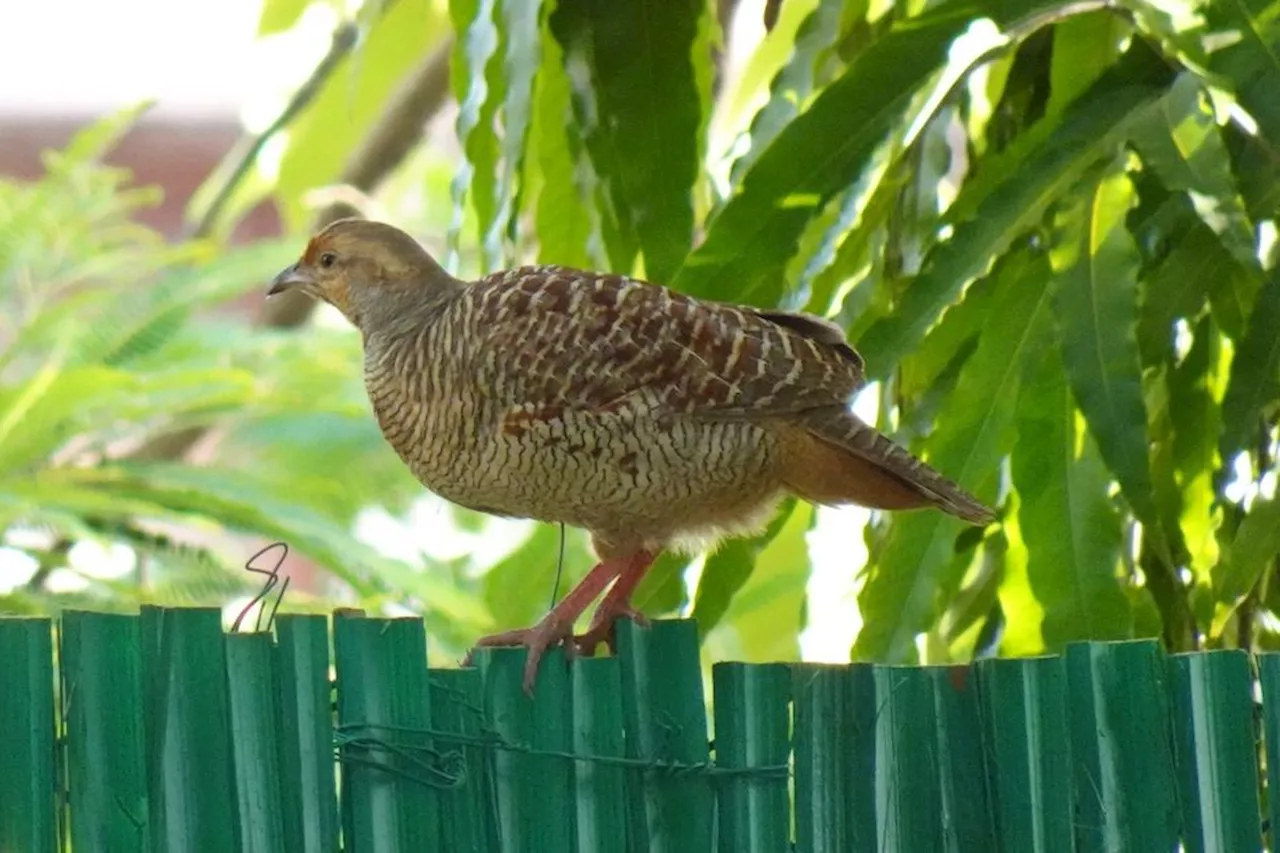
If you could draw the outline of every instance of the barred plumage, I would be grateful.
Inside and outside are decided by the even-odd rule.
[[[969,494],[856,418],[849,410],[850,397],[865,383],[862,360],[835,325],[816,317],[708,302],[630,278],[553,266],[526,266],[463,283],[446,274],[407,234],[378,223],[344,219],[312,239],[300,263],[282,273],[272,291],[294,285],[337,306],[364,334],[366,386],[384,436],[424,485],[450,501],[492,513],[568,523],[589,530],[602,559],[591,593],[619,578],[602,609],[609,618],[630,612],[625,598],[656,552],[669,547],[699,547],[720,536],[747,533],[765,523],[780,498],[789,493],[823,503],[853,502],[891,510],[931,505],[975,523],[987,523],[993,513]],[[535,646],[563,637],[574,591],[554,624],[498,637]]]

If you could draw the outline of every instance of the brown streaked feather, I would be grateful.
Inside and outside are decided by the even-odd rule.
[[[994,521],[995,513],[975,497],[893,442],[846,409],[832,407],[826,410],[813,410],[796,419],[794,424],[807,430],[814,438],[875,466],[915,491],[927,502],[971,523],[984,525]],[[867,488],[855,483],[849,483],[851,491]],[[861,502],[850,497],[849,502]],[[886,506],[890,510],[898,507]]]
[[[499,377],[497,392],[512,406],[537,409],[553,404],[589,411],[615,410],[624,404],[638,411],[690,415],[707,419],[773,417],[846,402],[863,383],[862,362],[833,324],[803,315],[758,311],[694,299],[666,288],[618,276],[547,266],[518,268],[476,282],[477,321],[484,337],[481,370]],[[498,370],[499,363],[520,362],[520,372]]]

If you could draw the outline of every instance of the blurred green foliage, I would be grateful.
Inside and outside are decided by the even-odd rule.
[[[724,61],[731,2],[543,0],[370,0],[352,20],[360,36],[284,129],[284,159],[251,182],[276,198],[299,241],[312,221],[307,194],[354,172],[403,90],[448,49],[456,150],[421,132],[440,104],[426,105],[397,131],[413,142],[374,181],[391,213],[466,276],[529,260],[587,265],[655,278],[702,297],[810,310],[844,323],[877,385],[881,428],[1001,509],[1000,522],[978,532],[936,512],[875,517],[862,533],[870,558],[846,566],[861,579],[855,657],[899,662],[1053,650],[1074,639],[1161,635],[1173,649],[1236,644],[1280,646],[1276,477],[1280,435],[1280,283],[1275,246],[1280,197],[1280,0],[1123,0],[1117,4],[1044,0],[784,0],[778,25],[732,69]],[[535,619],[552,587],[560,546],[554,529],[536,528],[513,554],[489,567],[465,559],[408,566],[357,543],[349,532],[359,508],[378,504],[400,514],[419,491],[378,437],[360,390],[358,341],[318,325],[301,333],[239,322],[203,309],[258,286],[291,252],[278,244],[231,250],[200,240],[167,247],[127,218],[146,197],[96,162],[111,127],[96,129],[56,156],[41,184],[0,186],[0,279],[8,317],[0,392],[0,501],[7,525],[41,526],[59,540],[106,536],[166,561],[142,521],[212,524],[288,541],[332,571],[368,607],[395,600],[434,612],[444,649],[460,649],[481,627]],[[817,514],[791,503],[765,534],[710,554],[685,584],[686,560],[664,558],[639,593],[651,613],[693,612],[717,651],[756,658],[796,658],[810,572],[804,539]],[[140,458],[131,449],[174,430],[213,426],[219,439],[211,464]],[[115,603],[173,595],[215,570],[175,563],[165,583],[98,590]],[[265,0],[261,33],[295,27],[307,0]],[[591,564],[581,535],[568,536],[567,582]],[[58,606],[51,596],[29,589],[0,601],[6,609]],[[229,206],[213,233],[226,233],[242,204]],[[488,523],[459,510],[456,522],[477,529]]]

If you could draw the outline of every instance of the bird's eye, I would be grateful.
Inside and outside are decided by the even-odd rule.
[[[323,268],[331,268],[336,261],[336,255],[331,252],[324,252],[319,259],[319,265]]]

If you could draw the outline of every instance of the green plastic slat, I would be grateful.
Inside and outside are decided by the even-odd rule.
[[[876,735],[877,696],[872,665],[839,666],[819,664],[798,664],[792,666],[796,846],[799,853],[873,853],[878,850],[875,803]]]
[[[338,847],[338,823],[333,744],[333,712],[331,696],[328,619],[320,615],[287,614],[276,619],[275,669],[277,676],[277,706],[279,717],[279,766],[283,782],[279,809],[284,820],[286,853],[333,853]]]
[[[217,608],[170,609],[147,606],[141,612],[141,640],[150,832],[151,850],[167,853],[232,853],[237,850],[238,829],[232,767],[232,747],[221,616]]]
[[[615,631],[622,670],[624,720],[628,757],[658,763],[709,764],[709,744],[696,623],[691,620],[656,620],[648,627],[639,627],[629,620],[620,620]],[[633,849],[661,853],[707,853],[713,846],[714,808],[709,775],[696,772],[671,773],[656,768],[628,772],[630,841]]]
[[[1074,850],[1074,827],[1072,813],[1071,758],[1066,699],[1066,668],[1062,656],[1018,660],[984,659],[976,664],[984,721],[983,741],[986,753],[996,840],[991,849],[1012,853],[1069,853]]]
[[[574,849],[575,815],[572,762],[559,756],[529,754],[526,750],[567,754],[572,751],[572,729],[571,696],[567,666],[562,649],[549,649],[540,663],[532,698],[523,693],[522,680],[527,652],[519,648],[483,649],[477,660],[484,678],[484,705],[487,719],[495,734],[516,748],[497,750],[493,757],[499,831],[503,853],[563,853]]]
[[[265,633],[237,633],[226,635],[226,671],[232,732],[232,751],[240,829],[240,850],[244,853],[275,853],[285,848],[282,803],[283,786],[278,764],[279,746],[272,636]]]
[[[334,619],[334,643],[338,684],[338,719],[345,736],[362,739],[344,744],[340,752],[341,764],[344,841],[353,851],[438,851],[438,789],[431,782],[446,784],[432,773],[429,730],[432,725],[424,627],[421,618],[386,619],[343,616]],[[382,747],[394,743],[395,752]]]
[[[935,744],[936,717],[931,679],[927,670],[920,667],[876,666],[874,670],[877,701],[876,733],[877,761],[875,771],[877,826],[881,849],[908,851],[929,851],[942,849],[941,818],[941,800],[938,782],[939,768]]]
[[[790,753],[790,713],[791,673],[789,667],[780,664],[754,665],[721,662],[713,667],[714,739],[717,767],[753,771],[729,775],[718,781],[718,849],[723,853],[771,853],[788,849],[791,821],[787,771]],[[759,768],[782,767],[782,775],[768,776]]]
[[[932,682],[936,720],[934,742],[939,772],[941,810],[942,850],[954,853],[965,851],[991,851],[995,845],[984,759],[978,681],[975,673],[969,666],[932,666],[925,669]]]
[[[1280,653],[1261,653],[1256,656],[1261,688],[1266,767],[1267,771],[1269,831],[1271,849],[1276,850],[1280,841]]]
[[[148,811],[142,695],[139,617],[129,615],[66,611],[61,617],[59,634],[63,708],[67,739],[66,754],[70,838],[73,849],[110,853],[147,849]]]
[[[0,851],[21,851],[25,853],[53,853],[58,849],[57,828],[57,784],[55,775],[53,669],[51,620],[44,618],[0,618]]]
[[[457,789],[440,793],[440,848],[451,853],[496,853],[500,849],[493,817],[496,813],[489,754],[486,749],[473,743],[483,736],[483,681],[481,672],[476,668],[430,670],[433,727],[438,731],[453,734],[474,742],[470,744],[441,739],[440,749],[461,752],[465,772],[465,783]]]
[[[1223,650],[1177,655],[1169,659],[1178,765],[1183,811],[1183,842],[1189,853],[1209,853],[1213,851],[1259,850],[1262,846],[1258,772],[1250,664],[1247,653],[1240,650]]]
[[[1067,694],[1076,797],[1075,826],[1079,853],[1123,850],[1164,851],[1177,848],[1179,816],[1168,702],[1166,661],[1157,641],[1070,644],[1066,650]]]
[[[615,758],[625,757],[620,663],[616,657],[576,658],[570,665],[573,696],[573,750],[575,754]],[[627,829],[626,776],[620,765],[585,760],[574,762],[578,853],[616,853],[626,850]]]

